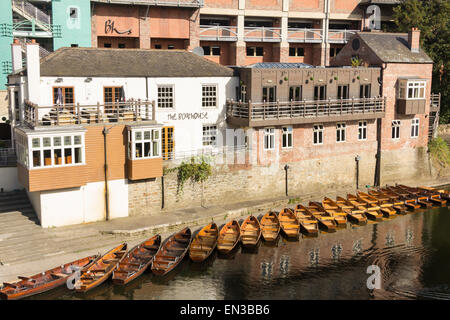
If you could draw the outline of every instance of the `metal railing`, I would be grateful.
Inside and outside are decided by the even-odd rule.
[[[50,25],[51,23],[51,19],[50,15],[44,12],[32,4],[27,1],[23,0],[13,0],[12,5],[14,10],[19,12],[22,16],[28,19],[35,19],[38,23]]]
[[[227,117],[245,118],[252,120],[280,119],[293,118],[301,118],[325,116],[336,116],[348,114],[359,114],[385,112],[385,97],[372,97],[374,98],[342,99],[329,100],[293,101],[262,102],[254,103],[250,101],[246,103],[238,101],[227,100]]]
[[[321,42],[323,37],[322,34],[322,30],[320,29],[297,28],[288,28],[288,42]]]
[[[122,122],[127,122],[155,120],[155,101],[134,100],[130,100],[125,102],[119,102],[91,105],[69,104],[64,105],[38,106],[29,101],[25,101],[24,119],[25,123],[32,127],[45,126],[55,126],[84,124]]]
[[[14,22],[12,30],[13,36],[18,37],[45,37],[49,38],[53,37],[56,38],[61,37],[61,25],[43,24],[36,24],[32,21],[23,20],[25,21]]]
[[[277,42],[281,41],[281,28],[269,27],[245,27],[244,30],[244,37],[245,41],[270,41]]]
[[[336,30],[330,29],[328,33],[328,42],[331,43],[347,43],[352,36],[356,34],[359,30]]]
[[[204,7],[204,0],[92,0],[93,2],[97,2],[117,4],[139,4],[144,5],[161,6],[165,6],[188,7]]]
[[[189,160],[194,157],[194,159],[201,159],[202,157],[207,158],[226,155],[227,154],[233,154],[237,152],[247,151],[248,147],[245,145],[240,145],[236,146],[208,146],[200,149],[184,150],[172,152],[168,152],[164,154],[164,158],[169,161],[171,160],[173,161],[177,160],[178,162]]]
[[[236,41],[238,36],[237,31],[237,26],[218,26],[204,25],[200,25],[199,37],[203,40],[218,41]]]
[[[22,52],[26,54],[26,45],[30,43],[31,43],[31,39],[23,38],[19,38],[19,42],[21,46],[22,50]],[[41,46],[39,46],[39,51],[41,59],[42,58],[50,54],[50,51],[47,50]]]
[[[0,148],[0,167],[3,167],[16,166],[17,162],[17,158],[16,156],[15,149],[13,148]]]

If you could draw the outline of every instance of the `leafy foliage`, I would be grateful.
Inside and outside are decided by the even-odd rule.
[[[417,27],[421,30],[420,43],[421,46],[434,62],[432,92],[441,92],[441,115],[440,119],[441,123],[449,123],[450,117],[450,96],[449,92],[450,86],[450,79],[449,75],[450,69],[450,27],[449,23],[450,11],[450,1],[446,0],[429,0],[425,1],[415,0],[403,0],[400,4],[393,9],[394,13],[393,16],[397,29],[392,31],[403,32],[408,32],[413,27]]]
[[[351,59],[351,63],[352,67],[357,67],[362,65],[362,59],[358,57],[352,57]]]
[[[183,162],[177,167],[173,168],[164,170],[164,175],[177,171],[178,190],[176,191],[179,193],[183,191],[184,185],[189,179],[193,182],[202,183],[207,180],[212,173],[212,169],[211,166],[203,156],[197,159],[192,156],[189,162]]]
[[[428,145],[429,149],[432,159],[436,160],[438,163],[444,167],[450,165],[450,150],[445,140],[440,137],[431,140]]]

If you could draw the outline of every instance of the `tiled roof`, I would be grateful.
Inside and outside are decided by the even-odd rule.
[[[314,68],[314,66],[308,64],[302,63],[286,63],[270,62],[266,62],[264,63],[257,63],[247,66],[248,68],[261,69],[284,69],[303,68]]]
[[[233,76],[233,70],[190,52],[183,50],[161,50],[139,49],[108,49],[86,48],[61,48],[41,60],[41,76],[47,76],[90,77],[222,77]]]
[[[429,56],[421,49],[416,53],[411,51],[409,47],[407,34],[395,33],[371,32],[360,32],[356,34],[370,47],[370,48],[383,62],[398,63],[431,63],[433,62]]]

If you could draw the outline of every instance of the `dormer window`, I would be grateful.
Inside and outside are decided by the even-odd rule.
[[[427,81],[423,80],[404,79],[399,81],[398,99],[412,100],[425,99],[425,94],[426,82]]]

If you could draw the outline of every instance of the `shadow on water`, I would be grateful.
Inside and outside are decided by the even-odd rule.
[[[450,210],[446,207],[426,210],[422,209],[379,222],[370,222],[366,225],[358,226],[349,223],[345,230],[339,230],[335,233],[320,233],[318,237],[309,237],[302,234],[299,239],[290,240],[281,235],[273,242],[261,241],[256,249],[248,249],[238,245],[231,253],[224,255],[215,251],[208,259],[201,263],[192,263],[187,255],[178,267],[165,276],[156,276],[148,272],[125,286],[116,286],[109,280],[99,287],[84,294],[75,293],[64,287],[31,298],[34,299],[450,299]],[[370,274],[366,269],[373,264],[380,268],[381,289],[368,290],[367,285]]]

